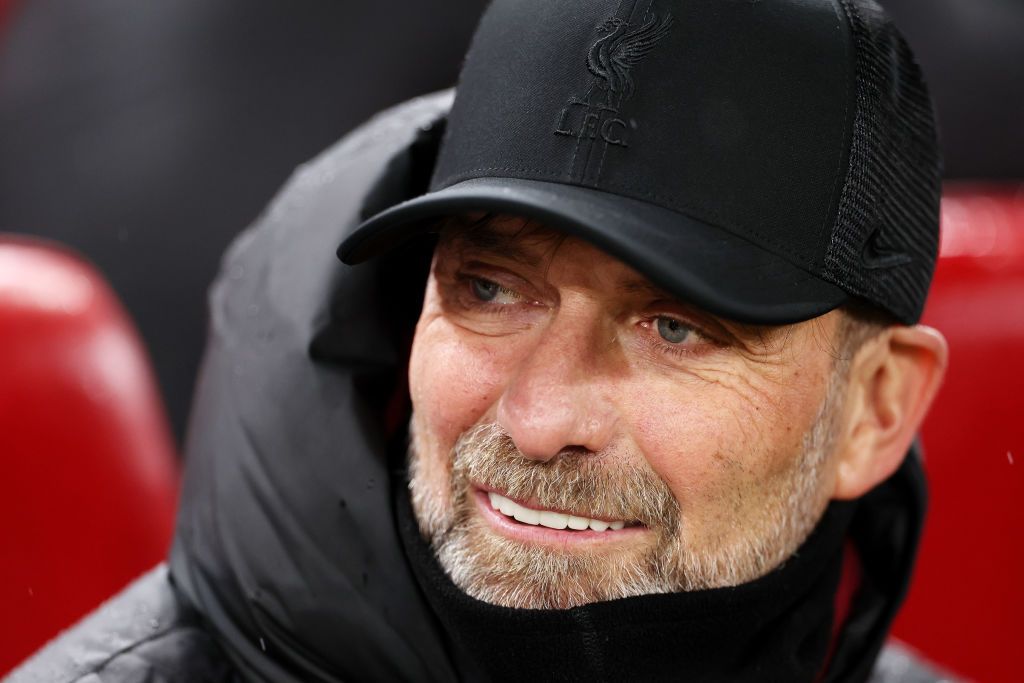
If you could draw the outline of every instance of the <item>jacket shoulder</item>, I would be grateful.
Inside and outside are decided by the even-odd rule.
[[[5,683],[96,683],[145,681],[155,683],[186,681],[226,682],[235,680],[231,667],[212,637],[202,626],[193,612],[180,601],[169,579],[166,565],[161,565],[138,579],[71,628],[61,634],[11,673]]]

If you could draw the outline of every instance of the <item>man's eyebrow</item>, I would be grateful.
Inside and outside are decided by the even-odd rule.
[[[544,259],[536,250],[530,249],[523,245],[518,233],[508,235],[487,225],[456,231],[451,238],[452,244],[458,249],[467,249],[485,252],[516,261],[531,267],[539,267]]]

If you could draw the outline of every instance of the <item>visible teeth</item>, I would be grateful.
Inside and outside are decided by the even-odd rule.
[[[541,511],[539,519],[540,525],[554,529],[566,529],[568,522],[568,515],[549,511]]]
[[[618,530],[624,528],[625,522],[620,520],[609,523],[605,521],[543,510],[535,510],[528,508],[494,492],[489,492],[488,497],[491,507],[499,511],[506,516],[511,517],[522,523],[532,525],[541,525],[552,529],[563,530],[567,528],[575,530],[584,530],[589,529],[599,532],[603,532],[609,529]]]
[[[518,509],[518,505],[512,501],[499,496],[499,511],[507,516],[513,516],[516,509]]]
[[[517,506],[517,509],[514,511],[513,516],[519,522],[532,525],[538,525],[540,521],[540,512],[523,506]]]
[[[567,524],[570,529],[579,530],[584,530],[589,528],[590,520],[587,518],[570,515]]]

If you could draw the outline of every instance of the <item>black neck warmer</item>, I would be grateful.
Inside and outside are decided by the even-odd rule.
[[[813,681],[823,667],[832,627],[834,597],[840,577],[843,543],[856,505],[849,503],[832,503],[808,540],[782,567],[755,581],[737,587],[636,597],[593,604],[566,610],[530,610],[499,607],[471,598],[455,586],[440,566],[430,545],[419,535],[407,493],[401,488],[395,492],[397,519],[405,549],[418,582],[445,630],[453,656],[462,671],[473,671],[468,680],[518,681],[547,680],[624,681]]]

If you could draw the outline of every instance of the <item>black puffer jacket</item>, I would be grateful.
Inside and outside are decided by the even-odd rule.
[[[402,394],[400,375],[420,300],[429,250],[413,246],[388,259],[349,269],[339,265],[334,249],[360,218],[425,189],[451,93],[444,93],[410,102],[374,119],[298,172],[262,218],[230,248],[211,296],[211,331],[186,450],[186,478],[175,543],[168,567],[160,566],[31,659],[11,676],[10,682],[98,681],[445,681],[516,676],[516,672],[470,667],[421,591],[397,529],[394,499],[401,483],[396,461],[390,457],[385,415]],[[906,588],[923,514],[923,479],[913,454],[898,474],[859,504],[848,533],[859,547],[865,578],[831,662],[826,681],[923,681],[935,678],[899,650],[887,649],[876,663],[890,622]],[[578,678],[607,681],[610,674],[595,661]]]

